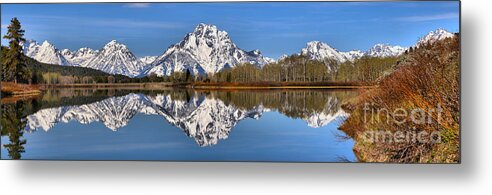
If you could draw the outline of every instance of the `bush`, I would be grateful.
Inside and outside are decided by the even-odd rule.
[[[460,108],[459,99],[460,95],[459,80],[459,59],[460,55],[459,38],[455,37],[440,41],[417,48],[405,55],[395,71],[380,80],[378,88],[369,90],[359,97],[356,102],[345,106],[352,114],[340,128],[357,141],[354,150],[359,160],[371,162],[431,162],[438,163],[459,161],[459,148]],[[420,132],[432,133],[437,131],[440,136],[440,143],[415,141],[399,143],[379,142],[368,142],[364,137],[368,131],[380,131],[409,133]],[[410,111],[420,110],[419,116],[426,116],[426,121],[420,124],[408,119],[400,124],[389,120],[399,116],[392,112],[398,109]],[[367,110],[388,111],[371,113],[369,117],[376,117],[381,120],[367,120]]]

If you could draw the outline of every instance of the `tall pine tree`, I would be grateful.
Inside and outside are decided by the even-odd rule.
[[[9,39],[9,50],[2,56],[4,59],[2,78],[3,81],[13,81],[17,83],[18,78],[26,77],[29,75],[24,75],[24,71],[25,67],[24,63],[22,61],[22,48],[20,43],[26,40],[23,37],[25,31],[21,29],[21,25],[17,18],[14,17],[11,21],[10,25],[8,27],[7,34],[2,38]]]

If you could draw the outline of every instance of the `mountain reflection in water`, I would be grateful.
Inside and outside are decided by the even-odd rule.
[[[304,120],[307,128],[320,128],[332,123],[340,123],[347,115],[340,107],[343,99],[352,97],[357,93],[353,91],[301,90],[271,90],[249,91],[206,91],[184,90],[145,91],[119,91],[109,90],[101,91],[61,90],[49,91],[39,98],[12,103],[2,104],[2,147],[8,151],[8,156],[13,159],[19,159],[25,150],[24,145],[29,141],[23,138],[24,133],[30,133],[34,134],[41,130],[48,132],[57,125],[76,122],[82,125],[87,125],[101,123],[108,129],[115,132],[129,125],[140,114],[145,116],[150,115],[164,118],[171,125],[179,128],[189,137],[193,138],[198,146],[204,147],[217,145],[222,140],[226,140],[234,128],[242,120],[249,118],[258,120],[266,113],[275,112],[293,119]],[[162,121],[156,121],[152,123],[162,123]],[[4,153],[1,158],[5,158]]]

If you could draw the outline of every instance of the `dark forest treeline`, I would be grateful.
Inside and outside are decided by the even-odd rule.
[[[21,83],[38,84],[49,84],[72,83],[103,83],[120,81],[121,82],[129,82],[132,80],[128,77],[123,75],[112,75],[99,70],[89,68],[72,66],[63,66],[43,63],[21,54],[21,60],[24,66],[23,70],[17,70],[22,71],[24,76],[17,78],[17,82]],[[2,55],[9,52],[9,48],[1,46],[1,51]],[[6,65],[6,58],[2,58],[0,62],[4,68]],[[2,76],[2,81],[9,81],[9,80]]]

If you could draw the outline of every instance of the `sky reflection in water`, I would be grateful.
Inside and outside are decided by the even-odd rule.
[[[148,95],[133,93],[118,97],[114,97],[78,106],[67,106],[42,109],[27,117],[27,122],[23,136],[27,142],[24,146],[25,152],[21,154],[23,159],[90,160],[159,160],[182,161],[266,161],[299,162],[324,162],[357,161],[352,151],[353,143],[351,139],[346,140],[339,138],[345,134],[337,129],[346,115],[339,107],[343,97],[333,92],[322,93],[310,91],[313,101],[299,92],[287,93],[276,92],[251,95],[251,93],[239,94],[231,94],[206,95],[193,93],[184,95],[186,98],[173,98],[173,94]],[[2,159],[10,159],[8,150],[4,145],[9,142],[9,136],[1,136],[2,145],[1,154]],[[322,98],[322,111],[314,111],[305,104]],[[48,127],[37,120],[48,119],[52,115],[57,116],[47,121]],[[244,103],[253,99],[254,106]],[[299,96],[308,101],[300,103]],[[300,116],[293,116],[300,112]],[[116,119],[121,121],[115,123]]]

